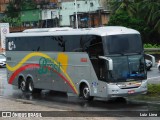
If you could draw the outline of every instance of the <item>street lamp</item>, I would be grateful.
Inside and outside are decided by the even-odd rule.
[[[78,29],[78,24],[77,11],[77,0],[75,0],[75,7],[76,19],[76,29]]]

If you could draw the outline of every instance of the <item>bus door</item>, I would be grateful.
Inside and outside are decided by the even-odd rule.
[[[100,36],[91,36],[89,39],[90,42],[89,43],[87,50],[87,52],[89,55],[93,68],[98,79],[98,83],[97,94],[98,94],[103,97],[104,96],[106,95],[106,89],[103,88],[106,88],[106,83],[105,85],[106,79],[106,73],[107,75],[106,66],[106,61],[102,59],[99,58],[99,56],[104,56],[103,47],[102,40]]]
[[[99,60],[99,56],[103,56],[104,55],[103,48],[102,40],[100,36],[90,36],[90,38],[88,38],[89,41],[87,49],[87,53],[88,53],[93,67],[98,79],[100,80],[105,79],[105,67],[106,65],[104,60],[100,59]]]

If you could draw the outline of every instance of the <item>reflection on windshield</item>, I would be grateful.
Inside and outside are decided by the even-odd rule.
[[[142,51],[142,45],[141,38],[139,34],[121,34],[119,35],[113,35],[107,36],[105,40],[104,41],[105,49],[105,53],[108,54],[118,54],[133,53],[141,53]]]
[[[139,80],[146,79],[146,74],[144,62],[144,57],[143,59],[142,55],[135,55],[133,56],[125,56],[111,57],[111,58],[113,61],[113,70],[108,73],[109,74],[108,76],[108,80],[111,80],[113,82],[120,81],[124,81]]]

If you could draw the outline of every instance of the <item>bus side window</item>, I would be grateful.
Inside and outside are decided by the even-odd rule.
[[[80,35],[75,35],[71,36],[67,35],[69,36],[64,36],[64,38],[66,42],[65,46],[66,48],[66,50],[64,51],[69,52],[82,52],[83,50],[81,44],[81,39],[84,38]]]

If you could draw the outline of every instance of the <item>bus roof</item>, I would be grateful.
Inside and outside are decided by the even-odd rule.
[[[105,36],[109,35],[126,34],[140,34],[139,32],[133,29],[128,28],[119,26],[107,26],[105,27],[89,28],[78,29],[74,29],[69,27],[57,28],[45,28],[33,29],[29,29],[22,31],[24,32],[12,33],[9,34],[5,37],[18,37],[35,36],[51,36],[55,35],[53,36],[66,35],[92,35]]]

